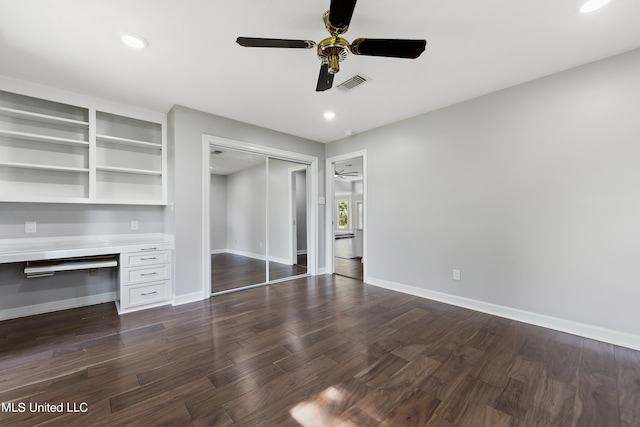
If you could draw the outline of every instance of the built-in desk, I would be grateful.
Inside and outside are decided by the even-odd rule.
[[[36,263],[25,267],[25,274],[53,274],[57,271],[106,267],[118,267],[118,298],[116,303],[119,313],[124,313],[171,303],[172,289],[172,241],[162,235],[150,234],[151,235],[103,236],[84,236],[45,238],[0,239],[0,263],[25,262],[29,264]]]

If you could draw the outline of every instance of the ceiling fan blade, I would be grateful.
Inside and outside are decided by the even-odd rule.
[[[284,39],[262,38],[242,37],[238,37],[236,42],[242,46],[247,47],[256,47],[279,48],[296,48],[309,49],[316,46],[315,42],[308,40],[294,40]]]
[[[317,84],[316,91],[325,91],[331,88],[333,83],[334,75],[329,73],[328,68],[328,64],[322,64]]]
[[[351,52],[356,55],[375,56],[404,58],[414,59],[420,56],[425,49],[426,45],[426,40],[398,39],[377,39],[357,38],[351,45]]]
[[[357,0],[331,0],[328,18],[330,25],[338,29],[342,29],[344,34],[350,23]]]

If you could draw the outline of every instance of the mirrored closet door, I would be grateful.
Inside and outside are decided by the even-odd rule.
[[[259,285],[292,277],[307,274],[306,252],[307,234],[307,165],[268,157],[260,154],[215,147],[210,148],[210,202],[211,290],[213,294]]]
[[[269,280],[274,281],[307,273],[307,179],[307,166],[298,163],[272,158],[268,158],[268,229],[269,245],[268,249],[269,265]]]

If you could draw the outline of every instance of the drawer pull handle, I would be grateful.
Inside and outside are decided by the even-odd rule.
[[[156,257],[142,257],[139,259],[143,261],[150,260],[155,260],[158,258]]]
[[[141,251],[154,251],[158,249],[155,247],[151,247],[153,248],[141,248]]]
[[[159,273],[157,272],[153,272],[149,273],[143,273],[139,275],[141,276],[151,276],[156,275]]]
[[[139,294],[142,296],[146,296],[157,295],[158,293],[158,291],[152,291],[154,292],[143,293]]]

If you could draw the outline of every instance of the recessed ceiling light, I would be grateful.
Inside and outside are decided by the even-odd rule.
[[[335,112],[332,111],[328,111],[324,113],[324,118],[328,120],[330,120],[334,119],[336,115]]]
[[[581,14],[582,13],[588,13],[599,9],[605,6],[612,1],[610,0],[589,0],[583,4],[580,9]]]
[[[122,42],[126,45],[132,48],[137,49],[142,49],[148,46],[147,41],[143,38],[134,34],[126,34],[121,37]]]

